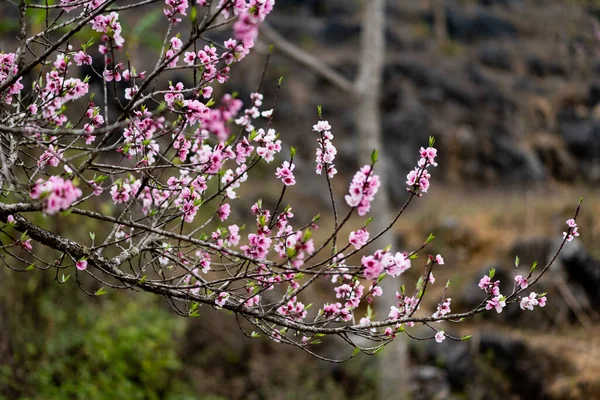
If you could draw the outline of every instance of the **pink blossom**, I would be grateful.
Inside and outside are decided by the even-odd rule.
[[[76,268],[79,270],[84,270],[86,269],[88,264],[87,260],[83,259],[76,262]]]
[[[352,231],[349,236],[349,243],[353,245],[355,249],[359,249],[363,247],[367,244],[369,237],[369,232],[365,229],[367,228],[361,228],[360,230],[356,231]]]
[[[42,208],[44,213],[50,215],[54,214],[59,211],[68,209],[71,205],[73,203],[82,196],[82,191],[78,188],[70,181],[57,176],[52,176],[46,181],[39,179],[29,192],[32,199],[43,198],[43,204]]]
[[[382,257],[381,262],[383,266],[386,273],[393,277],[397,277],[405,272],[411,267],[411,263],[410,258],[408,258],[407,254],[401,252],[397,252],[394,256],[390,253],[385,253]]]
[[[14,223],[15,220],[13,215],[8,215],[7,218],[7,223],[10,224]]]
[[[520,304],[520,308],[524,310],[527,309],[529,310],[533,310],[535,306],[545,307],[547,300],[545,296],[542,296],[538,298],[538,294],[534,292],[530,292],[529,296],[521,298]]]
[[[368,164],[355,173],[349,189],[349,194],[345,196],[345,200],[350,207],[357,207],[359,216],[364,216],[370,209],[370,204],[378,190],[381,184],[378,176],[371,173],[371,168]]]
[[[132,193],[131,185],[126,183],[125,184],[113,185],[110,192],[112,198],[115,203],[126,203],[130,200]]]
[[[435,257],[435,259],[436,263],[440,265],[444,265],[444,260],[440,254],[437,254]]]
[[[569,242],[573,240],[574,238],[579,236],[578,227],[575,220],[574,219],[570,219],[566,221],[566,222],[569,228],[568,232],[563,232],[563,236]]]
[[[493,308],[498,312],[496,313],[501,313],[503,308],[506,306],[506,303],[503,296],[502,295],[498,295],[489,300],[487,300],[486,305],[486,310],[490,310]]]
[[[230,296],[230,294],[226,292],[220,292],[216,298],[215,300],[215,304],[220,307],[223,307],[227,301]]]
[[[296,181],[294,175],[292,171],[294,170],[295,166],[293,163],[289,163],[288,161],[284,161],[281,167],[278,167],[276,170],[275,176],[282,181],[285,186],[290,186],[295,185]]]
[[[331,128],[330,124],[326,121],[321,120],[315,125],[313,125],[313,130],[317,132],[329,131],[332,129]]]
[[[438,331],[435,335],[435,341],[438,343],[442,343],[445,339],[446,338],[445,333],[444,331]]]
[[[31,238],[30,238],[23,241],[19,241],[19,245],[25,250],[28,251],[32,251],[32,249]]]
[[[325,168],[327,174],[330,179],[334,177],[337,171],[333,162],[338,151],[332,143],[333,136],[330,131],[331,127],[327,121],[319,121],[316,125],[314,125],[312,129],[320,133],[320,137],[317,141],[319,146],[316,150],[316,173],[320,175]]]
[[[92,57],[84,52],[83,51],[79,51],[79,52],[75,54],[73,58],[77,65],[77,66],[86,65],[91,65],[92,63]]]
[[[231,212],[231,208],[230,204],[226,203],[224,204],[222,204],[217,212],[218,216],[221,221],[223,221],[228,218]]]
[[[515,279],[517,285],[520,286],[521,289],[526,289],[528,286],[528,282],[526,278],[525,278],[521,275],[516,275],[514,279]]]
[[[451,312],[450,304],[451,302],[451,298],[447,298],[442,301],[442,303],[439,303],[436,312],[432,315],[433,317],[434,318],[439,318],[448,314]]]
[[[365,279],[372,280],[376,280],[383,271],[383,267],[381,263],[373,256],[363,256],[361,262],[361,263],[364,268],[363,272]]]

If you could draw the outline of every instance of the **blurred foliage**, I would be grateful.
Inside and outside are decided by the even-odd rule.
[[[11,352],[0,364],[0,394],[0,399],[42,400],[77,399],[95,400],[110,399],[155,399],[182,400],[191,399],[189,389],[180,377],[182,365],[177,353],[177,344],[185,326],[185,320],[174,315],[156,303],[155,298],[148,296],[132,296],[122,293],[88,301],[73,282],[60,287],[46,277],[50,274],[30,273],[24,274],[4,273],[3,283],[16,283],[28,277],[26,285],[12,287],[10,291],[12,299],[1,298],[4,307],[8,308],[13,315],[2,323],[4,330],[14,334],[9,337]],[[24,301],[23,310],[12,301]]]

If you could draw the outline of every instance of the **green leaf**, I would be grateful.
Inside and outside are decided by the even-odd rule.
[[[258,332],[254,331],[251,333],[251,337],[253,338],[257,338],[261,335]]]
[[[95,233],[93,232],[89,232],[89,235],[92,241],[95,240]]]
[[[518,267],[520,263],[520,259],[518,255],[515,258],[515,267],[519,268]]]
[[[103,288],[105,287],[101,287],[101,288],[97,290],[94,294],[96,296],[101,296],[107,294],[107,291]]]
[[[312,230],[311,230],[307,228],[304,232],[302,240],[302,242],[306,242],[311,238],[313,233]]]
[[[491,280],[495,275],[495,271],[496,272],[495,268],[493,268],[489,270],[489,276]]]
[[[374,149],[371,154],[371,163],[374,164],[378,161],[378,157],[379,153],[377,149]]]
[[[359,353],[360,352],[360,348],[359,347],[355,347],[354,352],[353,350],[352,357],[353,357]]]
[[[409,259],[417,259],[419,257],[418,253],[413,253],[415,254],[411,254],[409,257]]]
[[[435,143],[435,138],[432,136],[430,136],[429,139],[429,147],[433,147]]]
[[[531,273],[533,273],[536,268],[538,264],[537,261],[534,261],[534,262],[531,267],[530,272]]]
[[[461,340],[465,341],[466,340],[470,340],[472,337],[472,335],[465,335],[461,337]]]
[[[69,279],[71,275],[69,274],[65,275],[63,274],[61,278],[61,282],[64,283],[66,283]]]
[[[29,271],[35,269],[35,264],[33,263],[29,265],[26,269],[26,271]]]
[[[434,240],[435,236],[434,237],[433,233],[430,233],[425,243],[428,244],[432,241]]]
[[[191,22],[195,24],[197,21],[197,8],[194,6],[193,5],[190,14],[190,18]]]
[[[318,105],[317,108],[319,118],[323,117],[322,116],[322,106],[320,105]]]

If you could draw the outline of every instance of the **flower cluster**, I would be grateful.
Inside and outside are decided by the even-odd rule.
[[[574,238],[579,236],[578,227],[577,223],[574,219],[570,219],[566,221],[567,225],[569,228],[567,232],[563,232],[563,236],[569,242],[573,240]]]
[[[365,279],[372,280],[376,280],[383,272],[393,277],[397,277],[406,271],[411,267],[411,263],[410,259],[406,253],[400,252],[393,254],[384,250],[377,250],[374,254],[375,255],[363,256],[361,262],[364,269],[363,272]]]
[[[429,180],[431,176],[426,169],[429,166],[436,166],[438,165],[435,159],[437,155],[437,151],[438,150],[431,146],[427,148],[421,147],[420,152],[421,157],[416,168],[408,173],[406,182],[408,191],[414,192],[418,189],[422,193],[427,193],[430,185]]]
[[[288,161],[284,161],[281,167],[278,167],[276,170],[275,176],[282,181],[285,186],[290,186],[295,185],[296,182],[295,177],[292,171],[294,170],[295,166],[293,163],[289,163]]]
[[[287,303],[287,304],[282,306],[277,309],[278,313],[282,315],[297,321],[302,321],[307,316],[307,311],[303,303],[298,301],[294,295]]]
[[[313,130],[319,133],[320,137],[317,141],[319,145],[316,151],[316,173],[320,175],[325,167],[327,175],[331,179],[338,173],[333,162],[338,151],[332,143],[333,136],[331,132],[331,127],[328,121],[321,120],[315,125],[313,125]]]
[[[117,12],[112,12],[107,15],[98,15],[90,22],[94,31],[105,34],[103,37],[103,41],[107,44],[112,38],[115,48],[120,49],[124,45],[125,41],[121,35],[122,31],[122,27],[118,20],[119,16]],[[108,51],[108,47],[100,45],[100,52],[105,55]]]
[[[356,231],[352,231],[349,235],[349,243],[353,245],[356,250],[357,250],[365,246],[368,242],[369,237],[369,233],[364,227],[361,229]]]
[[[528,286],[528,280],[521,275],[516,275],[514,279],[515,279],[515,284],[521,288],[519,289],[526,289]]]
[[[253,42],[258,35],[258,30],[260,24],[272,10],[276,0],[239,0],[232,2],[233,13],[238,17],[233,26],[234,34],[237,39],[244,41]],[[226,18],[229,18],[229,11],[230,7],[226,7],[223,12]],[[225,5],[228,0],[220,0],[218,8]]]
[[[496,309],[497,313],[501,313],[503,309],[506,305],[505,298],[500,292],[499,286],[500,282],[499,280],[493,281],[492,280],[495,271],[491,270],[489,275],[484,276],[479,282],[478,286],[487,293],[489,298],[486,302],[486,310]]]
[[[524,309],[533,310],[534,306],[545,307],[547,299],[543,294],[538,295],[537,293],[531,292],[528,297],[521,297],[520,305],[521,309],[526,310]]]
[[[391,306],[388,318],[392,320],[397,320],[404,317],[411,315],[415,310],[416,306],[418,310],[418,302],[416,298],[407,296],[404,293],[396,292],[396,297],[398,301],[396,306]],[[412,326],[412,323],[408,324]]]
[[[18,71],[18,67],[16,63],[16,53],[6,53],[0,52],[0,84],[3,84],[10,75],[15,75]],[[17,81],[9,86],[8,90],[4,96],[4,98],[0,98],[3,101],[7,104],[11,104],[13,96],[18,95],[23,88],[24,87],[21,83],[22,77],[19,77]]]
[[[188,0],[165,0],[165,5],[168,7],[163,10],[165,16],[174,23],[178,23],[182,19],[175,16],[179,14],[184,16],[188,14],[186,12],[189,7]]]
[[[365,165],[355,174],[349,188],[349,194],[345,196],[346,203],[351,207],[357,207],[359,216],[363,216],[370,211],[370,205],[381,184],[378,176],[373,174],[372,171],[371,166]]]
[[[446,298],[441,302],[443,303],[439,303],[436,311],[433,315],[432,314],[433,318],[438,318],[450,313],[451,311],[450,305],[451,301],[451,298]]]
[[[30,192],[31,199],[43,199],[43,211],[45,214],[52,215],[59,211],[68,209],[71,205],[82,196],[82,191],[74,185],[72,181],[56,176],[52,176],[45,181],[38,179]]]

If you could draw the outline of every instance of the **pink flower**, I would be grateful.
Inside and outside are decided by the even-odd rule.
[[[437,254],[435,257],[435,259],[436,263],[440,265],[444,265],[444,260],[440,254]]]
[[[451,300],[451,298],[445,298],[442,303],[438,304],[437,310],[432,316],[435,318],[439,318],[448,314],[451,312],[450,306]]]
[[[369,237],[369,232],[365,229],[367,228],[363,228],[357,231],[352,231],[349,236],[349,243],[353,245],[355,249],[359,249],[363,247],[367,244]]]
[[[87,269],[87,264],[88,264],[87,260],[83,259],[76,262],[76,267],[77,269],[82,271]]]
[[[382,264],[386,273],[393,277],[397,277],[405,272],[411,267],[411,263],[410,258],[408,258],[407,254],[401,252],[397,252],[394,256],[392,253],[386,253],[382,256],[381,261]]]
[[[115,203],[126,203],[129,201],[132,194],[131,186],[126,183],[119,185],[113,185],[110,192],[112,198]]]
[[[361,263],[364,268],[364,272],[363,272],[365,279],[372,280],[376,280],[383,271],[383,266],[375,257],[371,256],[363,256],[361,262]]]
[[[399,320],[402,315],[402,311],[398,308],[394,306],[390,306],[390,311],[388,315],[388,318],[392,320]]]
[[[32,199],[37,199],[43,196],[43,204],[42,208],[44,213],[50,215],[54,214],[59,211],[68,209],[74,202],[82,196],[82,191],[78,188],[70,181],[57,176],[52,176],[46,181],[39,179],[29,192]]]
[[[381,184],[378,176],[371,173],[371,168],[369,165],[365,165],[355,174],[349,188],[349,194],[345,196],[345,200],[350,207],[357,207],[358,213],[360,216],[364,216],[370,209],[370,204],[378,190]]]
[[[516,275],[514,279],[515,279],[517,285],[520,286],[521,289],[526,289],[528,286],[528,282],[526,278],[525,278],[521,275]]]
[[[486,305],[486,310],[490,310],[493,308],[498,312],[496,313],[501,313],[503,308],[507,305],[506,304],[504,298],[502,295],[498,295],[489,300],[487,300]]]
[[[223,307],[225,304],[230,295],[226,292],[222,292],[220,293],[219,293],[215,300],[215,304],[220,307]]]
[[[27,251],[31,251],[32,249],[31,239],[30,238],[24,241],[19,241],[19,245],[25,250]]]
[[[445,332],[443,331],[438,331],[435,335],[435,341],[438,343],[442,343],[445,339]]]
[[[523,297],[520,302],[520,306],[523,310],[527,309],[529,310],[533,310],[535,306],[545,307],[547,300],[545,296],[538,298],[538,294],[534,292],[531,292],[528,297]]]
[[[291,165],[288,161],[284,161],[281,167],[278,167],[276,170],[275,176],[282,181],[285,186],[290,186],[295,185],[296,181],[295,182],[295,177],[292,171],[294,170],[295,166],[292,162]]]
[[[315,125],[313,125],[313,130],[317,132],[329,131],[332,129],[331,128],[330,124],[326,121],[321,120]]]
[[[193,65],[195,61],[196,57],[196,53],[194,52],[185,52],[184,57],[184,62],[188,65]]]
[[[316,131],[320,133],[320,137],[317,141],[319,146],[316,150],[316,173],[320,175],[325,168],[327,174],[330,179],[334,177],[337,171],[333,162],[338,151],[332,143],[333,136],[330,131],[331,127],[327,121],[320,121],[312,127]]]
[[[223,203],[217,212],[217,214],[219,218],[222,221],[226,220],[230,214],[231,210],[231,208],[230,204],[226,203],[224,205]]]
[[[574,238],[579,236],[578,227],[575,220],[574,219],[570,219],[566,221],[566,222],[569,228],[568,232],[563,232],[563,236],[569,242],[573,240]]]
[[[14,223],[15,220],[13,215],[8,215],[7,218],[7,223],[10,224]]]
[[[84,52],[83,51],[79,51],[79,52],[75,54],[73,58],[77,65],[78,66],[85,65],[91,65],[92,63],[92,57]]]

